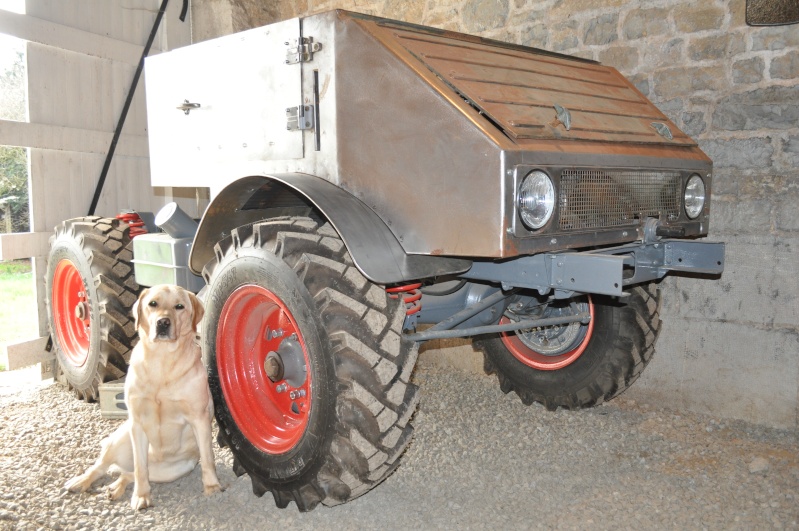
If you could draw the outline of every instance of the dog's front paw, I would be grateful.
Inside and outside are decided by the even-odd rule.
[[[222,492],[224,490],[219,483],[215,483],[217,484],[205,485],[204,486],[204,495],[209,496],[219,492]]]
[[[128,478],[122,475],[107,487],[107,495],[110,500],[116,500],[121,497],[124,493],[129,482]]]
[[[87,490],[91,483],[87,483],[85,475],[81,475],[73,478],[68,481],[63,485],[65,489],[71,492],[83,492]]]
[[[148,493],[141,495],[133,494],[131,501],[131,508],[135,511],[143,510],[148,507],[152,506],[151,495]]]

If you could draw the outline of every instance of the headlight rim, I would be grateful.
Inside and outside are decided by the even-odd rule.
[[[557,205],[557,197],[555,184],[553,179],[546,171],[539,169],[532,169],[524,175],[520,182],[516,197],[516,205],[518,215],[524,227],[528,230],[539,232],[552,222]],[[545,193],[544,205],[545,211],[544,215],[537,218],[533,218],[529,208],[525,208],[524,204],[525,192],[525,185],[532,179],[538,177],[543,177],[547,189]],[[540,218],[540,222],[535,220]]]
[[[703,178],[697,173],[693,173],[687,180],[683,192],[683,209],[686,215],[689,219],[694,220],[700,217],[705,208],[707,197],[707,188]],[[698,183],[700,188],[695,188],[702,191],[699,193],[693,192],[689,199],[689,193],[692,183]],[[699,201],[699,206],[689,206],[689,202],[693,203]]]

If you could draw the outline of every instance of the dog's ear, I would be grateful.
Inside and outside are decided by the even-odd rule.
[[[192,305],[192,327],[195,332],[199,332],[198,326],[202,319],[204,315],[204,307],[202,303],[198,297],[193,293],[189,292],[188,294]]]
[[[134,318],[134,326],[138,329],[139,325],[146,327],[148,326],[146,319],[144,319],[143,314],[142,302],[144,298],[149,292],[149,288],[145,288],[141,293],[137,301],[133,304],[131,312]]]

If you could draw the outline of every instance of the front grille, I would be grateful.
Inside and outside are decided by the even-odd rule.
[[[675,220],[679,217],[680,199],[680,176],[679,172],[578,170],[564,170],[561,175],[559,205],[559,221],[561,230],[594,229],[630,225],[648,217]]]

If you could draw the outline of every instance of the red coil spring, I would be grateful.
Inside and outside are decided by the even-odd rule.
[[[128,224],[130,228],[129,232],[131,239],[148,232],[144,222],[136,212],[127,212],[116,215],[116,218]]]
[[[420,282],[415,284],[411,284],[389,288],[385,290],[393,300],[399,298],[399,294],[402,293],[403,301],[406,306],[406,315],[410,316],[421,311],[421,303],[422,293],[420,289],[422,285]]]

